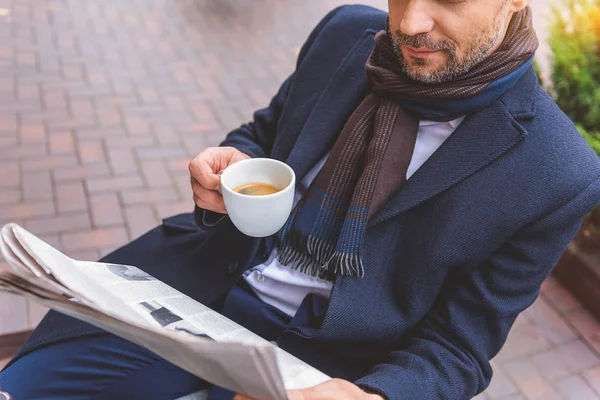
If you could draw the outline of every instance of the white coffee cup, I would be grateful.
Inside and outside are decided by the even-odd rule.
[[[265,158],[254,158],[237,162],[226,168],[221,175],[221,186],[226,210],[233,224],[243,233],[252,237],[267,237],[277,232],[283,227],[291,212],[295,193],[295,174],[291,167],[281,161]],[[238,193],[233,190],[249,183],[262,183],[271,185],[282,190],[272,194],[260,196],[247,195]]]

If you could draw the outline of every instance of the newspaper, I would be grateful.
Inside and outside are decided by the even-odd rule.
[[[144,347],[185,370],[211,383],[250,397],[263,400],[286,400],[286,390],[307,388],[329,380],[328,376],[227,318],[149,275],[135,266],[78,261],[68,257],[16,224],[7,224],[0,230],[0,249],[12,269],[0,272],[0,290],[16,293],[67,315],[80,319]]]

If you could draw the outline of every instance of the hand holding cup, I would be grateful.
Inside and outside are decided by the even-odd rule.
[[[220,184],[220,173],[231,165],[242,160],[250,159],[249,156],[232,147],[212,147],[206,149],[197,155],[189,164],[190,180],[195,204],[200,208],[223,214],[227,213],[222,196],[219,192]]]

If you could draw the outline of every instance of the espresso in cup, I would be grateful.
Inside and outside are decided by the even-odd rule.
[[[272,185],[264,183],[249,183],[237,187],[233,189],[235,192],[246,195],[255,196],[261,196],[273,194],[283,190]]]
[[[293,169],[281,161],[265,158],[251,158],[234,163],[225,169],[221,175],[221,186],[224,203],[231,222],[244,234],[254,237],[267,237],[277,232],[283,227],[291,212],[295,193],[295,175]]]

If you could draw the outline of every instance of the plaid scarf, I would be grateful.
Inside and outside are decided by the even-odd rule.
[[[438,102],[485,97],[484,106],[491,102],[484,92],[497,81],[522,71],[511,81],[515,81],[522,75],[538,44],[532,25],[530,9],[526,8],[513,16],[503,43],[496,51],[471,70],[451,81],[438,84],[425,84],[413,81],[403,72],[395,52],[392,40],[387,32],[381,31],[376,36],[374,49],[367,62],[366,69],[371,91],[348,119],[319,174],[292,212],[286,224],[278,234],[278,260],[283,264],[312,276],[333,281],[337,275],[364,276],[363,245],[368,219],[381,204],[380,188],[388,192],[398,189],[386,181],[391,176],[398,175],[398,169],[392,169],[395,157],[386,157],[386,152],[393,153],[396,149],[387,150],[392,137],[398,138],[393,143],[409,143],[404,156],[402,176],[396,183],[403,183],[416,139],[420,119],[428,119],[436,112],[420,112],[403,105],[409,102],[428,105],[434,111]],[[458,108],[435,119],[448,121],[472,112],[470,108]],[[494,100],[506,90],[495,95]]]

